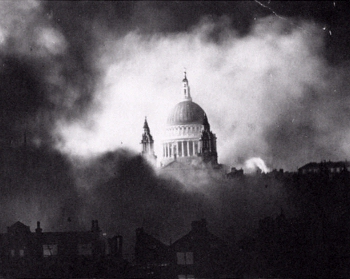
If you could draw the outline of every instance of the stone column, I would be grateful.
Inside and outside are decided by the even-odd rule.
[[[184,141],[181,142],[182,146],[182,157],[184,157]]]
[[[189,158],[190,154],[190,150],[189,145],[190,147],[190,141],[187,141],[187,155]]]

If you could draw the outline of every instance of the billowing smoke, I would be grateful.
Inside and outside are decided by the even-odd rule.
[[[335,69],[329,66],[322,56],[324,47],[323,38],[325,34],[321,26],[307,21],[289,22],[274,16],[257,20],[247,35],[242,37],[232,28],[229,18],[223,17],[215,21],[205,18],[189,31],[172,34],[145,34],[132,30],[119,38],[107,33],[107,39],[98,49],[99,56],[96,63],[102,73],[96,87],[94,98],[97,109],[88,114],[82,121],[57,122],[57,132],[66,140],[59,147],[63,152],[87,155],[126,146],[138,151],[144,116],[146,115],[156,143],[157,156],[161,156],[161,142],[165,122],[170,109],[182,99],[181,90],[182,68],[186,66],[193,99],[203,107],[207,114],[213,131],[217,134],[219,161],[230,165],[239,164],[254,156],[260,157],[273,167],[279,167],[291,170],[311,160],[319,160],[325,157],[342,159],[349,152],[343,142],[349,128],[343,120],[347,114],[344,102],[338,102],[346,88],[337,88],[341,76],[334,74]]]
[[[109,152],[103,155],[85,161],[79,160],[75,162],[75,170],[74,175],[79,196],[84,202],[77,210],[81,223],[89,223],[91,218],[98,219],[102,229],[110,235],[114,233],[120,233],[126,238],[126,251],[131,252],[135,241],[135,228],[143,226],[147,231],[160,239],[165,243],[176,240],[190,229],[191,221],[201,218],[207,218],[210,230],[219,235],[225,235],[226,230],[230,227],[234,228],[235,233],[234,237],[239,238],[243,235],[250,232],[256,226],[259,219],[268,216],[278,214],[282,208],[291,214],[286,202],[287,198],[281,182],[273,178],[264,178],[252,176],[239,180],[229,180],[212,173],[197,172],[193,175],[188,173],[183,180],[179,181],[164,174],[160,176],[155,173],[152,168],[141,156],[124,149],[119,149],[115,152]],[[194,183],[195,177],[198,183]]]
[[[53,138],[53,128],[56,121],[62,118],[71,120],[83,115],[86,108],[89,104],[97,74],[88,59],[89,55],[88,51],[84,51],[83,44],[72,44],[72,38],[64,34],[64,30],[56,25],[56,21],[61,19],[54,19],[51,12],[45,11],[41,2],[33,1],[25,1],[20,3],[2,2],[1,7],[0,33],[1,42],[0,49],[0,59],[2,67],[0,72],[1,82],[0,94],[2,99],[1,106],[2,115],[1,120],[1,140],[6,144],[19,144],[22,140],[25,133],[28,143],[38,145],[52,145],[57,139]]]
[[[343,159],[348,155],[347,100],[348,83],[346,76],[348,65],[329,65],[325,36],[329,36],[329,27],[310,21],[277,16],[259,17],[270,11],[255,3],[193,5],[174,3],[104,3],[44,2],[28,1],[20,4],[2,3],[2,16],[0,29],[2,70],[2,90],[4,113],[2,119],[3,141],[21,140],[25,130],[29,142],[37,144],[49,143],[67,154],[89,155],[125,147],[138,151],[144,116],[148,116],[150,127],[156,141],[157,156],[161,157],[161,142],[166,117],[171,107],[181,100],[181,83],[183,66],[187,69],[193,100],[201,105],[207,113],[212,129],[218,136],[219,162],[237,166],[253,156],[261,157],[270,167],[294,170],[306,162],[324,159]],[[178,20],[173,11],[178,11],[186,20]],[[216,16],[207,16],[212,8],[217,12]],[[189,17],[185,16],[193,10],[198,12]],[[256,16],[242,16],[250,12]]]
[[[0,223],[1,231],[6,227],[19,220],[33,227],[37,221],[42,221],[42,225],[45,230],[55,230],[78,229],[83,227],[76,215],[82,203],[77,194],[69,162],[65,157],[52,147],[56,140],[52,133],[54,125],[59,118],[72,119],[82,115],[83,110],[89,103],[89,97],[92,93],[91,86],[95,77],[92,70],[85,66],[74,52],[70,44],[70,38],[64,35],[61,29],[56,26],[51,14],[46,12],[43,8],[42,3],[35,1],[26,1],[15,3],[5,1],[0,3],[0,60],[1,64],[0,79],[1,116],[0,120],[1,130],[0,134],[1,182],[1,202],[2,218]]]
[[[79,196],[75,184],[69,161],[56,151],[51,150],[44,147],[38,148],[33,148],[29,146],[21,146],[19,147],[2,147],[0,151],[0,156],[1,164],[0,189],[1,193],[0,198],[2,217],[0,221],[0,229],[2,233],[6,227],[12,225],[15,221],[20,221],[34,228],[37,221],[41,221],[42,226],[44,230],[53,230],[57,231],[86,228],[86,223],[81,222],[79,214],[79,208],[83,207],[84,201]]]

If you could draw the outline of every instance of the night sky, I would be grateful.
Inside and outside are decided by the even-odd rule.
[[[206,182],[217,179],[204,177],[202,188],[159,176],[138,155],[144,119],[146,115],[155,141],[156,154],[161,158],[161,138],[169,110],[181,100],[181,82],[185,66],[193,100],[206,111],[213,132],[218,136],[218,162],[231,166],[244,167],[247,160],[253,157],[261,158],[270,169],[277,168],[293,171],[311,161],[350,159],[350,127],[349,123],[350,87],[348,74],[350,69],[349,19],[350,3],[343,1],[304,2],[296,1],[189,2],[177,1],[170,2],[34,1],[1,1],[0,6],[0,99],[0,139],[3,146],[1,153],[1,229],[19,220],[33,227],[38,219],[46,230],[82,229],[93,219],[99,219],[104,229],[111,233],[132,234],[135,228],[143,225],[162,237],[174,237],[186,231],[192,219],[204,216],[222,223],[231,216],[222,215],[224,203],[239,220],[229,223],[246,228],[261,215],[278,211],[286,196],[276,182],[268,193],[238,185],[235,193],[226,194],[227,185]]]

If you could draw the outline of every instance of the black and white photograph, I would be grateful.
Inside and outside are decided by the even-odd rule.
[[[74,1],[2,0],[0,4],[0,278],[153,278],[166,279],[269,278],[350,278],[350,1]]]

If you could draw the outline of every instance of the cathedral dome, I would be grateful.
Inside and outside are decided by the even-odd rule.
[[[209,123],[206,115],[204,111],[199,105],[192,101],[189,84],[186,76],[186,72],[184,72],[184,78],[182,81],[182,90],[184,100],[179,103],[171,110],[167,120],[167,126],[162,140],[163,148],[163,153],[161,165],[166,166],[176,161],[195,166],[199,166],[203,163],[211,163],[217,166],[216,136],[211,132]]]
[[[177,125],[198,124],[203,124],[203,120],[205,113],[203,109],[197,104],[196,103],[189,100],[185,101],[183,101],[179,103],[173,108],[168,117],[167,121],[167,125],[170,126]]]

